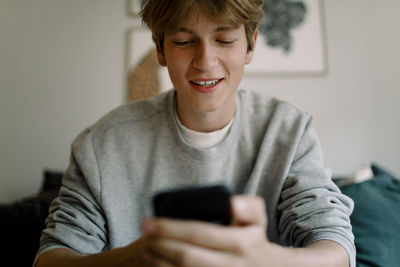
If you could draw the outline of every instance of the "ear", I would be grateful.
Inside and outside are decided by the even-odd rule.
[[[157,58],[160,65],[164,67],[167,66],[164,53],[160,51],[162,50],[157,46]]]
[[[247,51],[246,57],[245,59],[245,63],[247,64],[251,63],[254,53],[255,48],[258,35],[258,28],[254,33],[252,39],[253,45],[252,50]]]

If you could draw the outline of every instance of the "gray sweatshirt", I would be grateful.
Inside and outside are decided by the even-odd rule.
[[[177,187],[221,183],[228,185],[235,194],[245,194],[258,195],[265,199],[268,219],[267,237],[270,241],[287,246],[304,246],[321,239],[336,241],[345,248],[351,258],[351,266],[355,266],[355,254],[354,241],[349,218],[353,208],[352,200],[342,194],[331,180],[330,171],[324,165],[319,142],[312,126],[311,117],[287,103],[249,91],[239,90],[236,95],[236,111],[232,126],[224,140],[211,148],[201,149],[187,143],[179,131],[175,115],[176,103],[174,90],[155,97],[122,106],[112,111],[91,127],[83,131],[73,142],[70,163],[63,180],[59,195],[52,203],[46,229],[43,233],[37,257],[47,250],[58,247],[69,247],[85,255],[127,245],[141,236],[140,224],[143,219],[151,215],[151,197],[154,192]]]

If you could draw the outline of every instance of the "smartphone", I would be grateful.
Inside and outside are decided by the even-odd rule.
[[[230,204],[231,192],[228,187],[221,185],[210,185],[212,186],[207,186],[184,188],[158,192],[153,197],[153,203],[154,215],[157,217],[164,217],[180,219],[197,220],[225,225],[229,225],[231,222],[231,211]]]

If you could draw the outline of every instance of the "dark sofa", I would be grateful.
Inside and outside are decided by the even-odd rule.
[[[355,206],[351,218],[357,252],[357,267],[371,267],[375,266],[384,267],[393,267],[400,266],[400,181],[387,171],[375,164],[371,164],[371,177],[361,182],[343,184],[343,179],[335,180],[343,192],[354,200]],[[62,172],[50,171],[44,171],[43,183],[40,191],[34,196],[28,197],[16,202],[5,204],[0,204],[0,232],[2,239],[0,250],[3,256],[2,262],[11,262],[13,266],[31,266],[38,247],[41,233],[44,227],[44,221],[48,214],[48,209],[51,202],[57,194],[62,180]]]
[[[44,222],[48,214],[48,209],[51,202],[57,194],[62,181],[62,172],[45,170],[43,174],[43,182],[40,190],[36,195],[28,197],[12,203],[0,204],[0,231],[1,241],[0,249],[3,263],[9,262],[11,266],[32,266],[34,258],[39,246],[39,240],[43,229],[45,225]]]

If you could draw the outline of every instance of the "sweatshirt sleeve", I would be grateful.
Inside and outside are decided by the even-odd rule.
[[[100,176],[95,154],[93,149],[90,131],[86,130],[78,136],[72,145],[72,151],[69,166],[63,177],[62,184],[58,195],[53,201],[49,210],[49,215],[46,220],[46,228],[43,232],[40,241],[40,246],[33,267],[40,255],[49,250],[55,248],[70,248],[82,254],[90,254],[100,252],[107,249],[107,226],[105,218],[101,208],[101,189]]]
[[[353,204],[352,200],[340,192],[339,188],[334,184],[331,178],[330,170],[324,166],[322,154],[319,142],[316,134],[311,125],[311,118],[310,118],[298,143],[297,149],[287,178],[284,183],[278,207],[279,218],[279,229],[282,239],[286,244],[296,246],[294,247],[306,246],[318,240],[330,240],[339,243],[347,252],[350,260],[351,266],[355,266],[355,253],[354,238],[349,217],[353,209]]]

